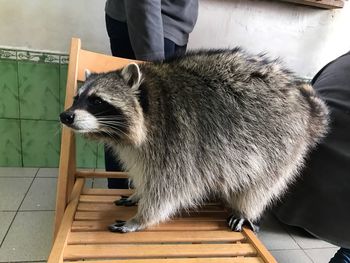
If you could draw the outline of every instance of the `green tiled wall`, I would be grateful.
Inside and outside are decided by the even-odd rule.
[[[0,49],[0,166],[48,167],[58,167],[61,135],[61,126],[58,120],[59,114],[63,109],[68,65],[68,56],[66,55],[17,50]],[[103,145],[88,141],[78,136],[77,141],[77,167],[92,168],[104,168],[104,162]]]

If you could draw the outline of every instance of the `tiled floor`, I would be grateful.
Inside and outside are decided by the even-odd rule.
[[[54,213],[57,176],[57,169],[53,168],[0,168],[0,262],[46,262],[52,240],[53,219]],[[338,248],[326,242],[313,238],[294,228],[288,227],[279,223],[273,216],[267,215],[262,223],[261,230],[258,235],[261,240],[276,258],[278,262],[285,263],[327,263]],[[88,180],[87,185],[90,187],[106,187],[106,180],[102,179],[96,180]]]

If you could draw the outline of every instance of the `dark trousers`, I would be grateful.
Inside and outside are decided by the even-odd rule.
[[[106,15],[105,17],[107,32],[110,40],[110,44],[112,55],[119,57],[132,59],[136,59],[129,37],[128,31],[127,24],[116,20]],[[117,157],[112,151],[109,147],[105,146],[105,165],[106,171],[123,171],[122,166]],[[183,55],[186,50],[186,46],[178,46],[172,41],[164,37],[164,51],[165,59],[170,58],[175,55]],[[108,188],[117,189],[123,189],[128,188],[128,179],[116,179],[108,178]]]
[[[332,259],[331,259],[329,263],[350,263],[350,249],[344,248],[340,248],[336,253]]]

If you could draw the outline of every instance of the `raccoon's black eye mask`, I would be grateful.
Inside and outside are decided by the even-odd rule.
[[[88,98],[87,100],[88,102],[91,106],[102,106],[108,104],[108,103],[99,97],[94,95],[93,95],[89,97]]]
[[[114,111],[114,107],[104,100],[98,96],[97,95],[93,95],[89,96],[82,94],[81,95],[77,94],[74,98],[74,99],[72,107],[75,108],[79,108],[84,109],[88,111],[93,114],[100,113],[100,114],[107,113],[112,114],[110,113]]]
[[[120,116],[121,114],[122,113],[110,104],[98,96],[94,95],[88,96],[90,97],[85,98],[86,107],[88,111],[94,115],[103,116],[114,116],[112,115]]]

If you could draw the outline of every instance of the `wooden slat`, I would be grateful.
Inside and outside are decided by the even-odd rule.
[[[110,219],[127,220],[136,214],[136,210],[128,210],[124,210],[115,212],[113,211],[91,211],[77,211],[75,215],[75,220],[106,220]],[[182,215],[181,218],[176,218],[173,220],[208,221],[226,221],[227,215],[226,213],[216,212],[197,212],[199,213],[194,213]]]
[[[117,200],[121,198],[121,196],[111,196],[93,195],[83,195],[83,193],[80,197],[80,202],[100,203],[110,203],[110,204]]]
[[[229,257],[213,257],[211,258],[174,258],[168,259],[170,258],[162,259],[142,259],[114,260],[103,260],[81,261],[66,261],[66,263],[122,263],[264,263],[264,262],[261,258],[257,257],[233,257],[235,258]]]
[[[74,175],[76,170],[75,136],[71,129],[63,126],[62,130],[60,154],[59,173],[57,185],[56,198],[55,218],[54,229],[54,239],[56,236],[63,217],[64,211],[68,203],[75,179]],[[79,51],[81,47],[80,39],[73,38],[71,42],[70,53],[66,86],[65,109],[71,106],[77,85],[77,71],[79,56]]]
[[[132,207],[118,206],[113,203],[79,203],[77,210],[78,211],[124,211],[125,209],[130,210],[134,210],[134,208]]]
[[[277,263],[277,262],[271,254],[256,236],[253,232],[253,231],[245,227],[243,227],[243,231],[242,232],[258,251],[259,254],[264,261],[270,263]]]
[[[125,209],[123,208],[127,208],[129,207],[119,206],[118,206],[113,203],[98,203],[100,204],[92,203],[79,203],[77,210],[78,211],[117,211]]]
[[[253,256],[257,253],[252,244],[238,244],[193,244],[161,245],[105,245],[107,244],[99,245],[68,245],[65,250],[64,255],[64,259],[69,260],[93,259],[128,258],[154,258],[165,257],[169,258],[178,257],[204,257],[237,256]]]
[[[97,204],[93,202],[83,202],[78,204],[78,211],[118,211],[123,209],[124,208],[126,207],[122,206],[117,206],[113,203],[99,203]],[[213,212],[218,211],[218,212],[222,212],[224,211],[222,207],[218,206],[206,206],[199,208],[199,211]],[[117,199],[116,197],[115,200]]]
[[[112,220],[116,219],[121,220],[127,220],[129,219],[136,214],[136,211],[132,210],[124,210],[126,211],[110,212],[85,212],[77,211],[75,215],[75,220],[106,220],[110,219]]]
[[[106,232],[72,232],[69,237],[68,244],[115,244],[138,243],[166,243],[189,242],[189,243],[196,242],[235,242],[239,241],[243,242],[245,238],[242,233],[235,232],[228,230],[224,231],[200,231],[186,232],[182,231],[174,232],[167,232],[163,231],[159,232],[136,232],[124,234],[115,233],[104,231]]]
[[[190,221],[168,221],[170,222],[163,223],[156,226],[150,227],[143,231],[208,231],[228,229],[226,221],[196,221],[198,222]],[[112,224],[114,221],[113,219],[105,221],[74,221],[72,227],[72,231],[103,231],[107,229],[108,225]]]
[[[294,3],[311,6],[327,9],[340,8],[342,8],[344,5],[344,1],[340,0],[282,0],[284,1]]]
[[[93,178],[128,178],[128,174],[125,172],[103,172],[85,171],[80,170],[76,172],[76,177]]]
[[[132,62],[139,63],[144,63],[139,61],[110,56],[84,50],[81,50],[80,54],[80,58],[78,72],[78,80],[83,81],[85,80],[85,69],[89,69],[92,72],[97,72],[95,73],[104,72],[115,70],[123,67]]]
[[[89,195],[102,195],[106,196],[110,195],[115,196],[129,196],[134,193],[134,190],[132,189],[101,189],[89,188],[85,188],[82,193],[82,194]]]
[[[48,263],[59,263],[63,262],[63,251],[67,244],[68,236],[70,231],[74,216],[78,203],[80,194],[83,188],[85,180],[81,178],[76,180],[75,184],[72,191],[71,200],[66,209],[61,223],[54,242],[53,247],[49,256]]]

